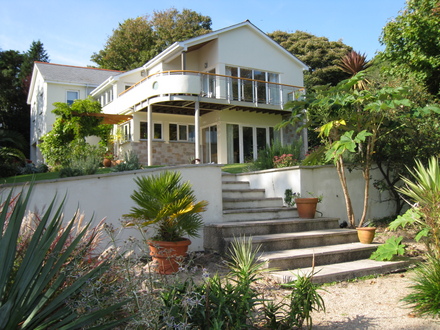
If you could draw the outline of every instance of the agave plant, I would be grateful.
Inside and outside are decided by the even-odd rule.
[[[82,241],[87,229],[88,225],[72,238],[71,231],[74,225],[73,218],[63,230],[62,208],[64,201],[56,208],[54,198],[34,230],[28,243],[24,250],[18,253],[23,221],[32,189],[32,185],[26,193],[22,192],[14,199],[12,190],[0,207],[0,329],[77,329],[90,324],[105,315],[118,309],[123,303],[104,309],[81,315],[66,304],[67,300],[75,296],[88,281],[100,275],[107,267],[105,260],[97,266],[81,274],[72,274],[66,270],[74,268],[75,258],[73,258]],[[102,328],[111,328],[126,320],[119,321],[102,326]],[[94,236],[92,235],[85,244],[92,243]],[[70,280],[72,276],[76,277],[74,283]]]
[[[202,227],[203,223],[200,213],[205,211],[207,205],[207,201],[202,201],[196,202],[196,198],[189,182],[182,183],[180,172],[165,171],[158,175],[146,176],[134,179],[139,189],[131,195],[132,200],[138,205],[131,208],[131,213],[125,216],[132,219],[131,225],[136,224],[142,227],[153,225],[156,229],[157,233],[153,239],[159,241],[177,241],[182,240],[184,236],[195,237],[199,236],[198,231]]]

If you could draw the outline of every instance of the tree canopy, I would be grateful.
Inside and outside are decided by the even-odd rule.
[[[162,11],[155,11],[151,19],[147,16],[124,20],[108,39],[103,49],[92,55],[91,60],[96,63],[101,68],[119,70],[130,70],[141,66],[158,54],[174,42],[181,41],[204,34],[211,31],[211,18],[200,14],[188,9],[184,9],[180,12],[174,8]]]
[[[309,33],[301,31],[297,31],[293,33],[284,32],[279,30],[268,34],[271,38],[310,67],[309,71],[304,74],[305,88],[311,88],[312,86],[329,84],[334,85],[343,80],[349,78],[348,74],[340,70],[338,66],[342,57],[353,50],[350,46],[346,45],[341,41],[329,41],[328,38],[315,36]]]
[[[408,0],[406,7],[395,19],[391,21],[384,27],[382,35],[380,39],[381,43],[385,45],[385,49],[381,55],[386,60],[389,62],[388,71],[392,74],[396,74],[402,76],[413,75],[427,86],[429,92],[434,95],[438,95],[440,91],[440,1],[436,0]]]

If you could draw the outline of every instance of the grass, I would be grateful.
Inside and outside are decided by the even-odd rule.
[[[5,178],[0,178],[0,184],[11,183],[18,183],[29,182],[33,180],[36,181],[47,180],[58,179],[60,178],[60,174],[57,170],[57,172],[50,172],[33,174],[19,175],[11,177]],[[111,168],[99,168],[96,174],[102,174],[109,173],[111,172]]]
[[[20,183],[29,182],[34,179],[34,181],[51,180],[60,178],[59,172],[48,172],[42,173],[21,175],[5,178],[0,178],[0,184],[13,183]],[[228,164],[223,166],[222,169],[224,172],[233,173],[241,173],[249,171],[249,166],[252,164],[246,163],[242,164]],[[112,172],[112,168],[99,168],[96,174],[103,174]],[[160,167],[158,166],[151,166],[148,168],[156,167]]]

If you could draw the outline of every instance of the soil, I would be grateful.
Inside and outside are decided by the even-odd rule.
[[[413,270],[403,272],[377,276],[373,278],[339,282],[321,286],[319,292],[325,302],[326,312],[316,312],[312,313],[313,329],[368,329],[395,330],[399,329],[418,330],[440,329],[440,319],[426,318],[420,317],[414,314],[409,306],[407,306],[401,301],[411,290]],[[226,274],[228,270],[222,257],[216,254],[205,254],[197,258],[196,264],[203,267],[210,273]],[[257,284],[258,289],[263,293],[265,298],[279,300],[288,295],[289,291],[283,290],[274,280],[269,277]],[[409,256],[423,256],[424,248],[422,244],[414,242],[413,235],[406,233],[404,241],[407,246]],[[397,234],[388,232],[382,228],[378,228],[375,242],[384,242],[389,236]]]

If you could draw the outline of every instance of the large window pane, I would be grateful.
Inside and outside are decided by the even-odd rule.
[[[140,122],[140,139],[148,139],[148,123],[146,122]]]
[[[257,141],[257,149],[258,151],[265,148],[267,144],[267,136],[266,132],[267,132],[266,128],[259,128],[259,126],[256,130],[257,137],[256,135]]]
[[[157,139],[161,140],[163,138],[162,135],[162,124],[158,123],[154,123],[153,138],[153,139]]]
[[[177,141],[177,124],[169,124],[169,140],[172,141]]]
[[[251,127],[243,127],[243,151],[244,161],[246,162],[253,161],[253,128]]]
[[[237,163],[241,162],[240,161],[239,146],[239,126],[237,125],[231,124],[227,124],[227,160],[228,164]]]
[[[241,79],[240,81],[242,86],[241,90],[242,92],[242,96],[241,100],[244,101],[249,102],[253,102],[253,84],[251,80],[245,80]],[[245,69],[241,69],[240,72],[240,77],[243,78],[252,79],[252,70]]]
[[[263,82],[266,81],[266,72],[255,70],[254,73],[254,79],[259,81],[255,81],[257,94],[257,102],[260,103],[266,103],[266,86],[267,84]]]
[[[188,140],[187,139],[187,126],[185,125],[179,125],[179,140],[184,141]]]

